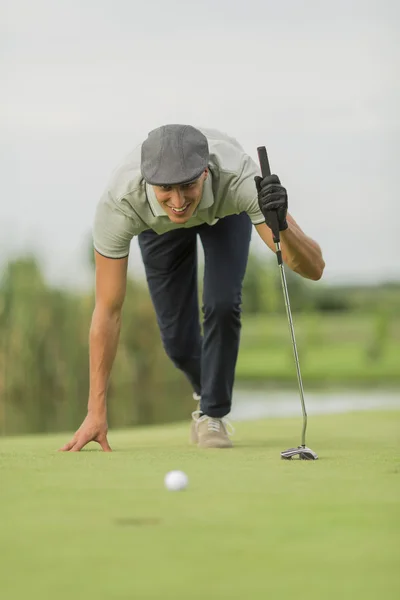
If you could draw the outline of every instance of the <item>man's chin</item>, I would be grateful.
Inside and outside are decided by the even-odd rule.
[[[187,222],[193,215],[194,210],[190,208],[188,211],[181,215],[173,212],[174,211],[168,211],[168,216],[171,221],[175,223],[183,224]]]
[[[184,215],[181,216],[174,214],[170,215],[168,215],[170,220],[171,221],[178,224],[183,224],[187,222],[190,219],[191,215],[188,216]]]

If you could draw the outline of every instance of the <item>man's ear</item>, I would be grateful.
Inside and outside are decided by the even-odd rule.
[[[206,179],[209,173],[209,169],[207,167],[204,172],[205,175],[204,180]]]

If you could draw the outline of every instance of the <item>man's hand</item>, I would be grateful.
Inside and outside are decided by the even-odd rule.
[[[61,451],[79,452],[87,444],[92,441],[99,443],[104,452],[112,452],[108,442],[107,437],[108,428],[106,416],[96,416],[90,413],[86,417],[81,426],[77,431],[70,442],[64,445],[60,450]]]
[[[274,232],[274,219],[271,213],[275,213],[279,228],[279,231],[284,231],[289,227],[286,219],[288,207],[288,202],[287,191],[280,183],[280,181],[277,175],[270,175],[264,178],[258,176],[254,177],[258,194],[258,200],[260,208],[264,216],[266,223],[270,229]]]

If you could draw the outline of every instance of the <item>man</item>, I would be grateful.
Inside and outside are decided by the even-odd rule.
[[[193,412],[192,441],[205,448],[224,448],[232,446],[225,418],[230,411],[235,369],[239,346],[241,292],[248,256],[252,225],[270,249],[275,251],[271,228],[271,211],[277,216],[281,237],[282,257],[287,266],[305,278],[317,280],[323,275],[324,263],[319,245],[305,234],[287,211],[287,193],[275,174],[262,179],[257,165],[235,140],[219,131],[200,129],[185,125],[166,125],[150,132],[147,139],[116,170],[98,206],[94,226],[94,242],[96,266],[96,301],[90,331],[90,385],[87,416],[80,428],[62,450],[79,451],[90,441],[97,441],[106,452],[111,450],[107,438],[106,391],[118,343],[122,309],[126,288],[126,275],[130,243],[134,235],[138,237],[149,289],[156,313],[164,348],[176,367],[182,370],[192,385],[194,399],[199,401],[198,410]],[[203,306],[203,339],[200,333],[197,281],[197,235],[203,244],[205,259]]]

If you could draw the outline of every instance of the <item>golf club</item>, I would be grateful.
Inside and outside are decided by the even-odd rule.
[[[307,415],[304,398],[304,393],[297,348],[293,322],[290,305],[287,285],[280,244],[280,235],[278,222],[276,213],[271,212],[273,240],[275,244],[277,260],[280,271],[282,286],[286,309],[292,341],[298,381],[303,417],[303,423],[301,445],[296,448],[291,448],[281,452],[281,459],[291,460],[294,457],[304,460],[317,460],[318,456],[314,451],[307,447],[305,442],[307,423]],[[267,151],[265,145],[257,148],[262,177],[264,178],[271,175]]]

